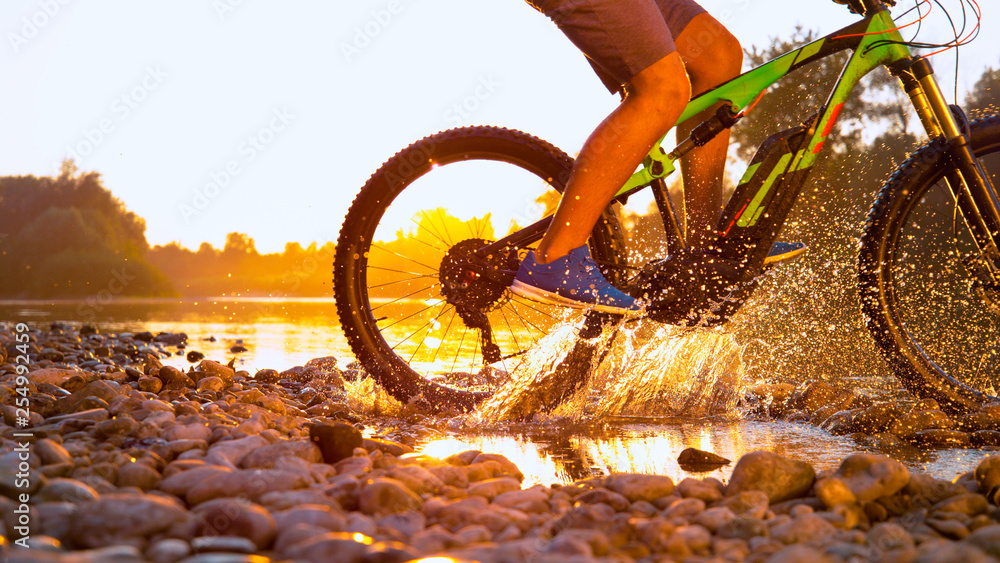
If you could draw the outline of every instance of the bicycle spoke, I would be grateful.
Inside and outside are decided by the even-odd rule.
[[[391,251],[375,243],[372,243],[372,248],[375,248],[387,253],[409,261],[426,268],[432,271],[437,271],[437,267],[430,266],[407,256],[402,255],[397,252]]]
[[[429,275],[420,275],[415,277],[407,278],[403,279],[369,286],[369,290],[374,289],[380,288],[396,284],[412,281],[423,278],[438,279],[437,276]]]
[[[389,305],[395,304],[401,301],[409,298],[419,293],[426,291],[435,287],[439,286],[441,284],[434,284],[425,288],[422,288],[407,295],[399,297],[391,301],[375,306],[371,308],[372,312]]]

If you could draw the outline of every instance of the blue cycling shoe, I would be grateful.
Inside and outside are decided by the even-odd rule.
[[[570,251],[567,255],[548,264],[538,264],[533,251],[529,252],[521,263],[511,290],[516,294],[532,300],[553,305],[594,310],[600,312],[621,314],[638,313],[643,311],[643,304],[612,286],[602,275],[596,262],[592,259],[588,246],[584,245]]]
[[[767,257],[765,258],[764,265],[771,265],[792,260],[798,257],[806,251],[808,246],[801,242],[776,242],[773,245]]]

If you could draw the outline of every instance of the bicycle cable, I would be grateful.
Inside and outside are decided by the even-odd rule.
[[[954,39],[943,43],[935,43],[915,41],[898,41],[886,39],[875,41],[869,46],[866,52],[880,45],[893,44],[905,45],[915,49],[938,49],[922,56],[927,57],[944,52],[950,49],[955,49],[955,66],[954,93],[955,101],[958,102],[958,71],[960,59],[960,47],[966,45],[976,39],[981,29],[982,10],[977,0],[960,0],[959,4],[962,11],[962,21],[961,28],[956,27],[955,20],[939,0],[915,0],[915,6],[903,13],[905,15],[916,9],[919,16],[917,22],[921,22],[931,12],[930,3],[936,4],[945,15],[954,35]],[[969,10],[976,21],[971,31],[966,34],[966,30],[970,23]],[[920,5],[927,1],[929,6],[926,14],[921,14]],[[919,33],[920,25],[918,25],[917,32]]]

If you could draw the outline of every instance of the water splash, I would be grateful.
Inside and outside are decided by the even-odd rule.
[[[543,413],[572,419],[626,417],[700,417],[736,414],[735,407],[741,393],[744,370],[741,356],[743,349],[732,335],[719,329],[670,327],[647,321],[605,328],[601,336],[588,341],[578,337],[580,322],[560,324],[532,350],[512,375],[511,381],[480,408],[480,418],[484,421],[520,420],[534,418]]]

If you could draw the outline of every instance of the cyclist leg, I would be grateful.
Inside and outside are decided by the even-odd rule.
[[[681,162],[685,199],[688,243],[696,250],[710,246],[716,237],[715,230],[722,211],[724,171],[729,143],[729,131],[725,130],[704,146],[693,150]],[[739,42],[724,26],[707,13],[703,12],[693,18],[676,36],[675,42],[690,78],[693,93],[697,95],[739,75],[742,65],[743,52]],[[692,129],[714,113],[714,107],[677,126],[678,139],[686,138]]]
[[[548,263],[585,244],[591,230],[614,193],[634,171],[656,141],[673,126],[690,97],[690,83],[662,12],[654,0],[533,0],[532,4],[552,19],[575,45],[586,55],[604,83],[612,91],[626,91],[625,99],[592,133],[581,149],[553,222],[534,254],[539,263]]]

